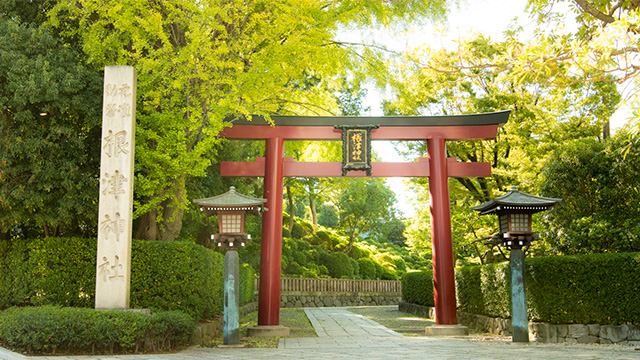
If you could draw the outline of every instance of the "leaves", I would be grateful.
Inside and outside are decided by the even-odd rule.
[[[54,234],[64,232],[71,234],[83,231],[87,234],[94,233],[94,225],[88,231],[85,224],[95,224],[96,218],[98,155],[99,134],[98,121],[100,81],[98,74],[84,67],[75,53],[54,39],[50,33],[42,29],[19,24],[4,17],[0,17],[0,33],[7,35],[0,37],[0,134],[0,229],[10,229],[17,225],[34,225]]]

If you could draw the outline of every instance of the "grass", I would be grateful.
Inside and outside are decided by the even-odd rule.
[[[399,311],[397,307],[358,307],[347,309],[350,311],[368,318],[390,329],[403,334],[404,335],[424,335],[424,328],[435,324],[435,321]]]
[[[291,333],[289,337],[315,337],[316,335],[312,326],[302,309],[284,308],[280,310],[280,325],[290,328]],[[247,329],[252,327],[257,326],[258,315],[257,311],[253,311],[240,319],[240,343],[248,348],[277,348],[280,337],[246,337]],[[206,345],[209,347],[216,347],[223,343],[222,334],[218,338]]]

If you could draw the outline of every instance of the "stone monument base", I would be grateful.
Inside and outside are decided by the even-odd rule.
[[[425,336],[465,336],[469,335],[468,327],[461,325],[432,325],[434,326],[429,326],[425,328]]]
[[[259,326],[261,325],[247,329],[247,336],[260,337],[290,336],[290,328],[278,325],[276,326]]]

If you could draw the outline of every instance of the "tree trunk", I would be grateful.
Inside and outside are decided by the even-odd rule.
[[[156,210],[144,214],[141,216],[140,221],[134,234],[134,239],[147,240],[157,240],[158,234],[158,228],[156,219],[157,215]]]
[[[610,121],[606,121],[604,125],[603,126],[603,139],[606,140],[610,138]]]
[[[176,202],[175,201],[173,205],[165,207],[163,214],[163,226],[159,236],[158,240],[163,241],[175,241],[179,237],[181,230],[182,226],[182,222],[184,214],[184,208],[181,204],[182,199],[180,198],[180,203]]]
[[[312,221],[313,226],[316,227],[318,224],[316,207],[315,202],[315,194],[310,194],[309,199],[310,208]]]
[[[186,176],[183,175],[176,179],[175,193],[173,197],[173,201],[167,199],[167,205],[164,206],[162,221],[163,225],[160,230],[159,239],[161,241],[175,241],[179,236],[181,231],[183,218],[185,209],[184,204],[185,187],[186,181]]]
[[[293,196],[291,191],[291,187],[292,186],[288,185],[286,186],[288,202],[289,214],[289,222],[288,227],[289,231],[292,231],[293,226],[294,222],[294,207]]]

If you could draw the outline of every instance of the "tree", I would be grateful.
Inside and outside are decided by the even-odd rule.
[[[613,1],[609,0],[528,0],[528,13],[538,24],[532,39],[525,41],[521,41],[522,28],[516,25],[505,32],[506,40],[502,42],[501,50],[493,53],[490,58],[475,62],[441,61],[431,61],[423,63],[433,70],[446,74],[463,74],[468,80],[489,73],[499,76],[504,74],[519,81],[534,82],[546,87],[570,88],[580,82],[609,82],[620,85],[625,84],[624,88],[625,96],[624,101],[638,114],[637,87],[630,84],[639,80],[640,38],[638,30],[638,12],[640,3],[634,0]],[[609,121],[604,121],[602,132],[604,138],[609,137]],[[573,27],[567,18],[573,16],[577,25]],[[466,40],[462,44],[460,50],[464,53]]]
[[[394,218],[395,211],[393,207],[395,203],[395,194],[384,184],[384,180],[380,178],[353,178],[340,195],[337,205],[339,212],[340,223],[347,233],[349,238],[349,247],[351,247],[359,235],[364,233],[379,234],[383,228],[383,224]]]
[[[464,249],[474,248],[474,241],[496,232],[486,220],[476,220],[478,215],[469,211],[469,207],[489,200],[506,192],[511,185],[517,185],[520,190],[536,194],[542,183],[540,174],[551,153],[567,141],[580,138],[598,138],[602,128],[614,111],[621,98],[614,83],[603,81],[577,81],[566,87],[545,86],[548,79],[531,77],[523,78],[518,73],[506,71],[497,72],[492,69],[477,68],[472,64],[489,64],[508,49],[507,43],[495,43],[482,35],[460,43],[456,51],[423,49],[424,57],[414,56],[398,77],[401,81],[395,85],[396,99],[385,104],[387,114],[460,114],[490,112],[508,109],[512,110],[507,123],[500,127],[496,139],[489,141],[448,141],[446,154],[461,161],[486,162],[492,164],[492,176],[487,178],[455,178],[450,184],[452,222],[454,247],[460,256],[464,258]],[[427,252],[430,245],[428,212],[419,212],[420,219],[410,226],[408,244]],[[423,156],[427,154],[426,144],[415,142],[404,145],[405,152]],[[412,183],[426,199],[428,184],[425,179],[413,179]],[[549,77],[569,79],[573,74],[559,71]],[[447,64],[449,71],[445,71],[437,64]]]
[[[541,190],[542,195],[563,198],[562,202],[554,207],[544,218],[545,224],[544,238],[555,252],[567,254],[636,251],[640,251],[640,210],[637,205],[640,201],[640,150],[635,146],[626,152],[629,135],[622,132],[606,142],[587,139],[574,141],[559,149],[549,158],[543,173],[545,184]]]
[[[99,153],[100,135],[99,119],[101,80],[99,74],[84,66],[74,51],[60,43],[47,30],[31,25],[22,25],[7,17],[0,15],[0,116],[0,233],[9,231],[16,226],[23,228],[33,226],[40,228],[44,236],[87,234],[95,234],[97,219]]]
[[[288,0],[267,1],[215,0],[141,1],[67,0],[58,2],[50,14],[50,23],[70,42],[79,42],[90,64],[98,68],[114,64],[135,66],[138,74],[138,105],[136,142],[135,217],[141,217],[137,233],[148,239],[174,240],[180,234],[184,210],[188,203],[185,188],[188,178],[202,176],[216,155],[217,133],[233,119],[251,114],[332,114],[337,108],[332,94],[339,83],[335,79],[349,75],[359,78],[381,70],[382,62],[378,49],[338,42],[334,35],[338,27],[378,24],[388,25],[401,21],[443,17],[447,8],[445,1],[382,2],[374,1],[342,1],[327,3],[312,1]],[[310,78],[322,79],[320,83],[310,87],[304,83]]]
[[[393,244],[401,246],[405,245],[406,238],[404,235],[404,231],[406,226],[402,220],[394,218],[383,226],[383,235],[386,240]]]

